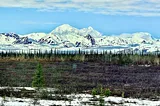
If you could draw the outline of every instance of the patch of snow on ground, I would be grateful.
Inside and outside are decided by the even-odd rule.
[[[65,96],[69,97],[73,99],[71,101],[57,100],[37,100],[37,104],[34,106],[48,106],[53,105],[68,106],[66,105],[75,106],[83,106],[81,105],[85,106],[92,105],[93,101],[91,101],[91,97],[93,100],[93,96],[88,94],[79,94],[75,95],[71,94],[72,95],[67,95]],[[105,105],[110,106],[114,106],[112,105],[117,106],[158,106],[160,105],[160,101],[141,100],[141,99],[124,98],[120,97],[115,97],[109,96],[111,97],[105,97],[103,98],[105,103]],[[34,101],[33,99],[29,99],[15,98],[6,97],[4,101],[4,98],[0,97],[0,103],[1,103],[0,105],[9,106],[33,106]],[[98,105],[98,101],[94,101],[96,105],[97,103]]]

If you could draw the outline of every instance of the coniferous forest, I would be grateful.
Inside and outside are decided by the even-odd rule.
[[[79,48],[79,51],[64,51],[52,50],[51,48],[51,50],[43,52],[41,50],[31,51],[29,50],[27,53],[23,51],[24,50],[18,52],[16,51],[10,51],[0,52],[0,57],[1,61],[11,61],[9,60],[18,61],[32,61],[32,60],[36,61],[40,61],[57,62],[65,62],[69,61],[76,62],[100,62],[108,64],[121,65],[159,65],[160,63],[160,53],[158,52],[152,53],[138,52],[134,52],[134,51],[129,53],[121,52],[101,51],[103,52],[95,51],[81,51]]]

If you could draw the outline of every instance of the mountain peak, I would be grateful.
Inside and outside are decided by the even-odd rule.
[[[95,30],[90,26],[87,28],[90,30]]]
[[[58,27],[64,27],[62,28],[69,27],[73,27],[71,25],[67,24],[63,24]]]
[[[64,24],[59,26],[55,29],[62,30],[66,30],[77,29],[68,24]]]
[[[94,29],[90,26],[88,28],[84,28],[80,30],[81,35],[85,35],[89,34],[93,37],[101,37],[101,33]]]
[[[64,24],[60,26],[53,30],[51,33],[58,35],[65,35],[71,33],[78,33],[78,29],[74,27],[70,26],[72,25],[66,24]]]

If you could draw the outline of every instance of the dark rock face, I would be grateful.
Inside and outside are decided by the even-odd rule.
[[[15,40],[14,44],[31,44],[33,42],[29,40],[28,37],[23,37],[21,38],[19,38],[16,42]]]
[[[76,47],[80,47],[81,43],[82,42],[76,42],[75,46],[76,44]]]
[[[95,40],[89,33],[86,37],[87,39],[91,41],[92,46],[95,45]]]
[[[92,39],[92,36],[89,34],[86,36],[88,40]]]
[[[43,38],[39,39],[38,43],[39,42],[40,43],[44,43],[44,39]]]
[[[17,34],[13,33],[2,33],[0,34],[4,35],[8,37],[12,37],[16,39],[19,39],[20,38]]]
[[[68,41],[64,41],[61,43],[65,46],[64,47],[70,48],[68,47],[75,47],[74,44]]]
[[[91,40],[92,45],[95,45],[95,39],[94,38],[92,39]]]
[[[56,44],[54,41],[50,40],[46,43],[49,44]]]
[[[16,39],[15,43],[14,41],[13,44],[31,44],[33,42],[27,38],[29,37],[19,37],[19,35],[14,33],[2,33],[0,34],[4,35],[8,37],[15,38]]]
[[[144,39],[141,43],[145,44],[146,43],[147,43]]]
[[[41,44],[43,43],[52,44],[58,44],[56,42],[51,39],[51,37],[49,37],[45,39],[43,38],[39,39],[39,41],[37,41]]]

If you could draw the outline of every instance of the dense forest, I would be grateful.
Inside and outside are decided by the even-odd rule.
[[[146,64],[151,65],[159,65],[160,63],[160,53],[156,52],[155,53],[135,52],[126,53],[124,52],[117,52],[105,51],[99,52],[98,50],[96,51],[81,51],[79,48],[79,51],[64,51],[52,50],[51,48],[51,50],[43,52],[41,50],[35,51],[28,51],[27,53],[22,51],[16,52],[12,51],[0,52],[0,60],[3,61],[15,60],[16,61],[43,61],[62,62],[68,61],[83,62],[104,62],[107,64],[127,65],[135,64],[136,65],[142,65]]]

